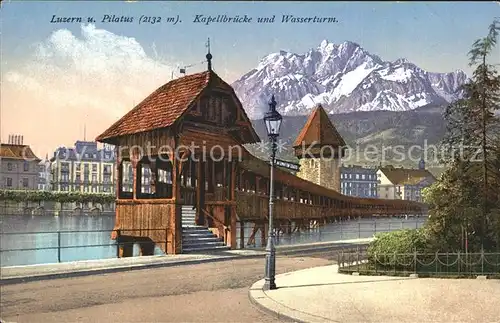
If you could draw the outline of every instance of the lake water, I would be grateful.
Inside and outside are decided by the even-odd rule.
[[[117,246],[114,241],[110,239],[110,234],[114,226],[114,212],[97,216],[54,216],[50,215],[44,216],[19,215],[11,216],[0,216],[1,233],[0,238],[0,259],[2,267],[9,266],[64,262],[96,259],[115,258],[117,254]],[[425,221],[426,217],[404,219],[394,218],[390,219],[382,218],[375,220],[367,219],[333,223],[312,231],[281,236],[276,240],[277,245],[308,243],[322,241],[333,241],[372,237],[375,233],[398,230],[404,228],[414,228],[421,227]],[[245,244],[250,236],[253,227],[248,223],[245,228]],[[255,237],[255,245],[246,247],[262,247],[260,231]],[[161,248],[157,247],[154,254],[162,254]],[[138,248],[134,248],[134,254],[138,256]],[[240,242],[237,229],[238,248]]]
[[[276,245],[290,245],[310,243],[347,240],[366,238],[371,238],[377,233],[387,232],[404,229],[414,229],[422,227],[428,217],[411,217],[407,219],[394,217],[392,218],[353,219],[342,222],[331,223],[308,231],[298,232],[290,234],[281,234],[277,236]],[[266,246],[262,244],[261,232],[259,231],[255,236],[255,245],[251,246],[257,248]],[[253,224],[245,224],[245,242],[246,244],[252,231]],[[237,246],[240,247],[239,228],[237,231]]]

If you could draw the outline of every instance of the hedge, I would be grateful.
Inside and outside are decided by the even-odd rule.
[[[31,202],[52,201],[62,203],[72,203],[70,202],[86,203],[90,202],[103,204],[115,202],[116,197],[114,194],[96,193],[68,192],[43,191],[31,190],[0,190],[0,201],[27,202]]]
[[[423,229],[407,229],[376,234],[374,241],[371,242],[367,250],[368,260],[372,263],[374,263],[376,258],[380,262],[388,263],[392,265],[394,261],[393,255],[401,255],[397,257],[408,257],[412,259],[414,252],[421,252],[427,250],[428,243],[425,235]]]

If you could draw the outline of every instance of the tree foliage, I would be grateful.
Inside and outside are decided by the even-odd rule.
[[[86,203],[90,202],[102,204],[110,203],[114,202],[116,198],[114,194],[93,193],[71,192],[42,191],[32,190],[0,190],[0,201],[25,202],[31,202],[52,201],[62,203],[69,203],[73,202],[82,203]]]
[[[463,87],[463,99],[450,104],[445,111],[446,133],[442,143],[447,153],[442,161],[449,167],[436,183],[424,192],[425,201],[429,204],[431,217],[426,228],[436,248],[462,250],[466,247],[472,249],[500,249],[499,231],[500,232],[498,212],[500,208],[500,120],[498,115],[500,111],[500,77],[495,66],[489,63],[489,59],[497,42],[498,34],[500,30],[500,20],[495,20],[490,26],[487,36],[474,42],[469,53],[470,65],[475,67],[472,77]]]

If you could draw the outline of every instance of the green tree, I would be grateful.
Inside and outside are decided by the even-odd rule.
[[[500,206],[500,123],[498,115],[500,111],[500,77],[495,66],[488,62],[497,43],[500,21],[495,19],[489,27],[487,36],[474,42],[469,53],[470,65],[475,67],[472,77],[463,88],[463,99],[449,105],[445,111],[446,133],[442,143],[447,149],[443,161],[449,167],[436,184],[425,192],[425,199],[430,205],[430,220],[427,229],[435,244],[455,249],[464,249],[464,238],[472,249],[489,249],[500,248],[498,218]]]

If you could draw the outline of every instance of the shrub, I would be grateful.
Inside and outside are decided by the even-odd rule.
[[[422,229],[407,229],[390,232],[377,234],[374,241],[371,242],[367,250],[369,262],[373,264],[377,263],[379,265],[395,267],[405,266],[412,263],[414,252],[422,252],[426,250],[427,244],[427,239]]]
[[[103,204],[107,203],[111,203],[115,201],[116,197],[114,194],[104,193],[93,193],[71,192],[45,191],[31,190],[0,190],[0,201],[27,202],[32,202],[51,201],[63,203],[72,202],[86,203],[91,202]]]

